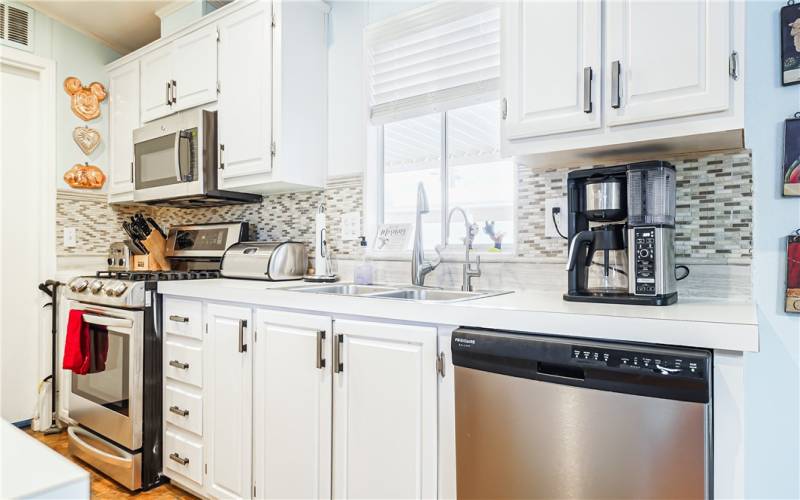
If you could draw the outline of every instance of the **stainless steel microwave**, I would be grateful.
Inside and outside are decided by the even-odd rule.
[[[261,202],[261,195],[218,190],[217,127],[217,112],[196,108],[174,114],[149,123],[133,132],[134,158],[134,201],[141,203],[182,206],[207,206]]]

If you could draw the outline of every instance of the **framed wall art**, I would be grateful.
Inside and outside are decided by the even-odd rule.
[[[788,5],[784,6],[780,12],[781,53],[782,83],[784,86],[796,84],[800,83],[800,5],[795,4],[794,0],[790,0]]]
[[[783,180],[783,196],[800,196],[800,113],[796,113],[794,118],[785,120],[784,143]]]
[[[800,229],[787,237],[787,283],[785,311],[788,312],[800,313]]]

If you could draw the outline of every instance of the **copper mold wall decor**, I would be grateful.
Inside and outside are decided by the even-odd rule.
[[[71,99],[71,108],[74,114],[85,121],[89,121],[100,116],[100,103],[106,98],[107,94],[103,85],[98,82],[93,82],[87,86],[83,86],[80,80],[75,77],[67,77],[64,82],[64,89]]]
[[[105,182],[106,176],[99,167],[85,163],[84,165],[76,164],[64,174],[64,180],[70,187],[80,189],[101,189]]]
[[[97,147],[100,144],[101,138],[100,132],[98,130],[84,126],[82,127],[75,127],[72,134],[73,139],[80,149],[87,155],[91,154]]]

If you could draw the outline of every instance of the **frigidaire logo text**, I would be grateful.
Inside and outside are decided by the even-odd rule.
[[[463,344],[471,344],[469,345],[475,344],[476,341],[473,339],[457,338],[457,337],[453,339],[456,343]]]

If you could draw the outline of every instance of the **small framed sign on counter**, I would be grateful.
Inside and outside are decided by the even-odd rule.
[[[397,223],[393,224],[379,224],[373,246],[373,251],[377,252],[386,253],[401,252],[407,249],[408,243],[410,239],[413,225],[406,223]]]

